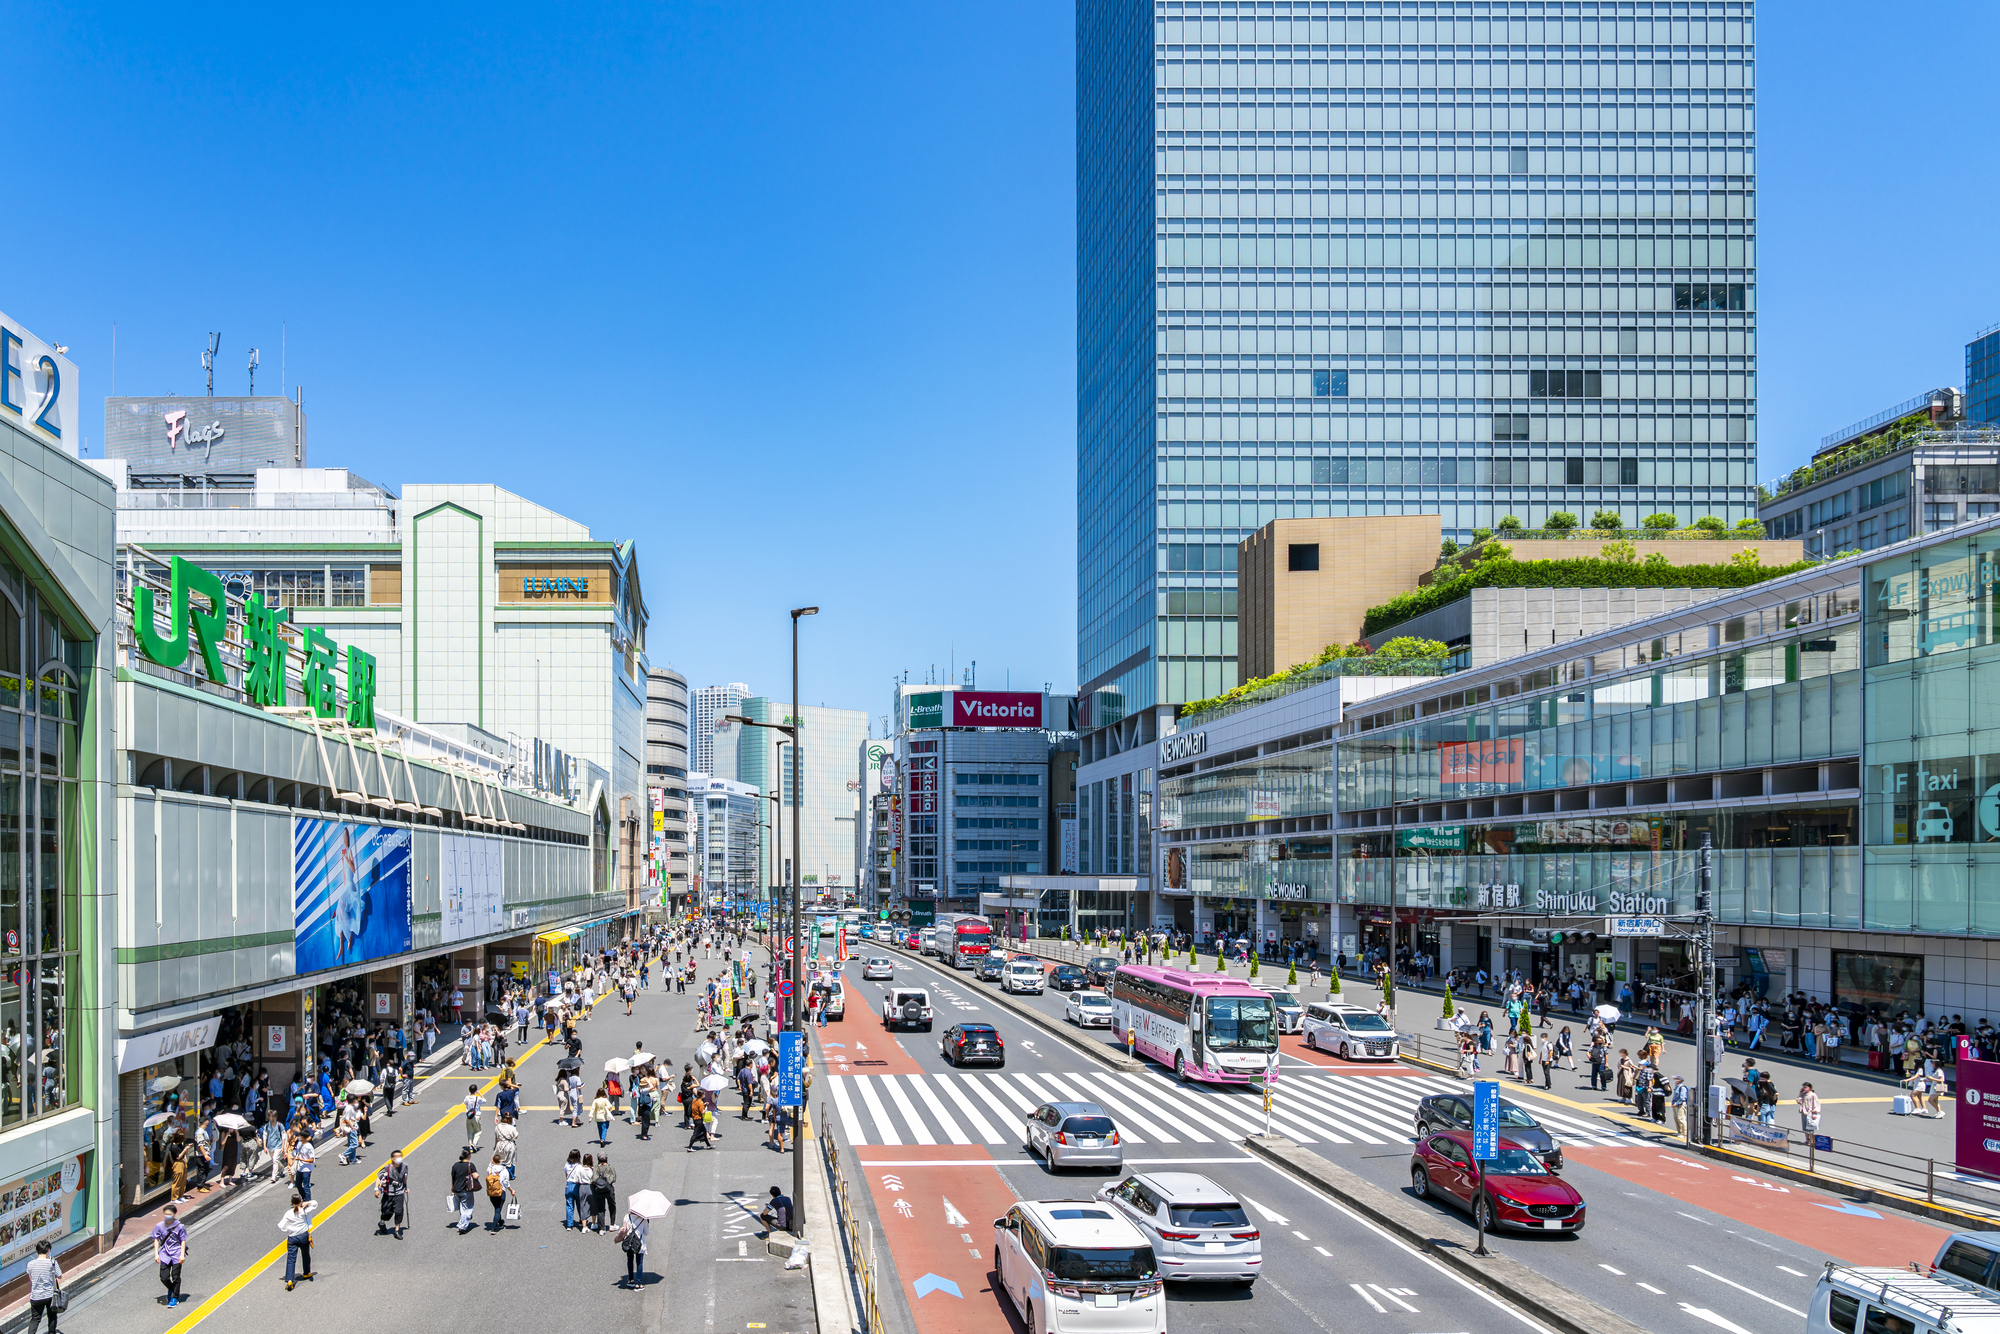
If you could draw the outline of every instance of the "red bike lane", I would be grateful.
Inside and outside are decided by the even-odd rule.
[[[1950,1229],[1757,1173],[1743,1166],[1699,1158],[1656,1143],[1615,1147],[1569,1146],[1564,1152],[1576,1162],[1853,1264],[1900,1267],[1913,1263],[1927,1269]]]
[[[985,1147],[960,1145],[865,1146],[858,1154],[883,1227],[883,1239],[895,1261],[919,1334],[999,1334],[1020,1329],[1009,1302],[995,1289],[992,1221],[1004,1215],[1018,1198],[1002,1179]]]

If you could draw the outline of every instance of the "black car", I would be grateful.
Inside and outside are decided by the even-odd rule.
[[[992,1025],[980,1023],[965,1023],[952,1026],[941,1037],[941,1053],[950,1065],[959,1066],[972,1062],[989,1062],[997,1068],[1005,1065],[1004,1042]]]
[[[1064,964],[1055,968],[1049,978],[1048,984],[1053,990],[1065,991],[1085,989],[1091,984],[1090,978],[1082,967],[1072,964]]]
[[[975,966],[975,976],[977,980],[985,982],[998,981],[1002,977],[1007,960],[1001,955],[990,953],[979,958]]]
[[[1120,963],[1119,958],[1108,956],[1101,956],[1092,959],[1084,966],[1091,985],[1101,988],[1108,988]]]
[[[1549,1132],[1522,1107],[1502,1098],[1499,1105],[1499,1129],[1502,1136],[1535,1154],[1551,1170],[1561,1170],[1564,1154]],[[1420,1098],[1415,1115],[1416,1132],[1420,1139],[1435,1131],[1472,1129],[1472,1101],[1468,1097],[1447,1093]]]

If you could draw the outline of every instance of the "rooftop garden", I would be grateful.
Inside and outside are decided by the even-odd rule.
[[[1380,649],[1371,650],[1366,644],[1330,644],[1312,659],[1265,677],[1250,680],[1220,695],[1182,704],[1177,715],[1182,720],[1205,714],[1212,718],[1340,676],[1436,676],[1445,674],[1452,653],[1443,642],[1405,636],[1385,643]]]
[[[1659,551],[1640,558],[1632,541],[1607,541],[1601,557],[1569,560],[1515,561],[1507,544],[1491,540],[1474,549],[1474,561],[1447,575],[1442,567],[1432,583],[1399,595],[1365,613],[1363,635],[1371,635],[1461,599],[1480,587],[1555,587],[1572,588],[1651,587],[1737,588],[1812,567],[1811,561],[1765,566],[1756,547],[1743,547],[1724,563],[1675,566]]]
[[[1501,519],[1496,530],[1474,529],[1470,546],[1461,548],[1454,539],[1445,539],[1441,553],[1444,558],[1453,558],[1464,552],[1475,552],[1484,544],[1495,539],[1508,540],[1762,540],[1766,531],[1759,521],[1749,518],[1737,521],[1733,526],[1714,516],[1706,516],[1682,527],[1676,515],[1662,512],[1645,517],[1639,529],[1624,529],[1622,516],[1614,511],[1597,510],[1586,528],[1577,515],[1566,512],[1551,513],[1542,529],[1529,529],[1512,514]]]

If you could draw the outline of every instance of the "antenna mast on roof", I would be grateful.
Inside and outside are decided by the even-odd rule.
[[[209,341],[202,355],[201,362],[207,377],[207,396],[213,398],[213,382],[214,360],[219,350],[219,345],[221,336],[219,332],[210,332]]]
[[[255,397],[254,383],[256,371],[259,363],[259,350],[253,347],[248,351],[249,397]]]

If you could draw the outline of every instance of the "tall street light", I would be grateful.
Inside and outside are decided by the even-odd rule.
[[[765,799],[773,802],[770,825],[773,832],[772,855],[769,884],[775,893],[783,878],[781,868],[785,865],[782,855],[782,785],[783,749],[789,743],[795,744],[795,729],[792,725],[762,722],[739,715],[726,715],[724,721],[751,727],[761,727],[783,734],[782,738],[774,742],[776,753],[774,772],[780,779],[774,791],[765,794]],[[772,910],[772,930],[777,930],[776,911],[775,905]]]

